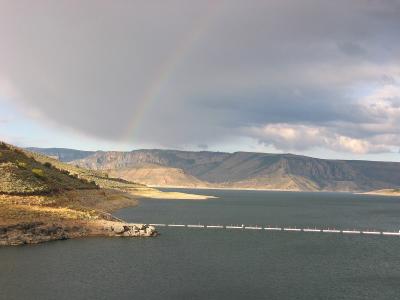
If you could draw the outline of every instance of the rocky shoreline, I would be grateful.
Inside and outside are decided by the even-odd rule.
[[[154,237],[158,235],[158,233],[154,227],[146,224],[134,224],[121,222],[101,220],[101,221],[76,224],[55,223],[47,224],[43,222],[28,222],[11,225],[0,225],[0,246],[13,246],[29,244],[35,244],[57,240],[64,240],[74,238],[78,238],[94,236],[115,237]]]
[[[147,224],[129,223],[120,222],[112,221],[101,221],[100,226],[97,230],[93,230],[91,235],[109,236],[130,237],[154,237],[158,235],[155,227]]]

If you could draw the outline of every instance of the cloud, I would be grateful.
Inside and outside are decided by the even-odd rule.
[[[400,25],[400,4],[395,1],[288,1],[262,1],[251,3],[247,1],[156,1],[146,2],[124,1],[50,1],[0,2],[0,78],[13,88],[13,100],[44,118],[86,134],[116,142],[149,143],[175,148],[187,145],[214,145],[236,137],[253,137],[282,149],[307,149],[311,146],[358,153],[392,151],[399,139],[398,82],[400,75],[400,42],[397,29]]]
[[[3,98],[9,98],[11,99],[16,98],[19,96],[17,90],[9,80],[0,76],[0,99]]]
[[[249,133],[254,135],[256,137],[261,141],[267,144],[271,144],[280,149],[295,149],[302,150],[314,147],[319,146],[324,139],[325,138],[321,135],[324,134],[323,129],[320,128],[302,125],[297,125],[297,126],[285,123],[280,123],[276,124],[269,124],[263,127],[249,128]]]
[[[363,116],[363,119],[359,122],[354,122],[341,120],[337,120],[333,122],[320,122],[319,125],[312,125],[301,123],[292,124],[290,123],[275,123],[269,124],[259,127],[253,127],[243,128],[246,133],[258,139],[263,143],[274,146],[279,149],[290,150],[305,150],[320,147],[342,152],[350,152],[359,154],[389,152],[397,152],[400,144],[400,86],[394,85],[385,85],[382,87],[378,88],[367,96],[358,100],[358,103],[352,107],[351,113]]]
[[[336,133],[329,128],[325,127],[317,127],[301,125],[279,124],[271,124],[261,128],[252,128],[248,129],[251,133],[263,143],[274,146],[279,149],[286,150],[306,150],[316,148],[325,148],[341,152],[349,152],[357,154],[374,153],[387,152],[391,151],[390,146],[383,144],[373,144],[367,140],[354,138]]]
[[[361,47],[360,45],[347,41],[346,42],[342,42],[338,43],[338,48],[344,53],[350,56],[360,56],[366,54],[366,50]]]

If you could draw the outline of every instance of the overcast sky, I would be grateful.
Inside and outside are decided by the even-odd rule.
[[[123,150],[148,147],[200,150],[290,152],[322,157],[400,160],[400,0],[343,0],[205,1],[100,1],[40,1],[0,0],[0,139],[24,146],[60,146],[73,148]]]

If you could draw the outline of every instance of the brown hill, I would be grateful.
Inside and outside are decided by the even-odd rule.
[[[113,175],[140,183],[159,186],[171,186],[174,181],[173,174],[177,174],[177,186],[198,187],[217,187],[240,188],[271,189],[312,191],[350,191],[354,192],[400,187],[400,163],[390,162],[362,161],[330,160],[314,158],[289,154],[276,154],[241,152],[231,153],[212,152],[206,151],[198,152],[167,150],[136,150],[129,152],[107,152],[99,151],[82,159],[71,162],[76,165],[95,170],[111,171]]]
[[[122,178],[128,180],[134,180],[143,184],[149,185],[183,187],[190,187],[194,188],[199,187],[204,187],[208,186],[206,183],[200,180],[189,174],[185,173],[182,169],[169,167],[165,167],[157,165],[146,165],[142,166],[138,166],[133,168],[128,168],[114,169],[109,172],[110,176]]]

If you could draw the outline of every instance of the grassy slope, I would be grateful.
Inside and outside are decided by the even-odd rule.
[[[42,162],[35,160],[33,156],[26,152],[18,148],[2,143],[0,143],[0,193],[5,194],[30,195],[39,194],[49,194],[49,193],[80,189],[97,189],[96,183],[90,182],[84,178],[79,178],[74,174],[70,174],[65,170],[60,169],[48,162]]]
[[[0,143],[0,224],[16,224],[23,222],[41,221],[46,222],[73,220],[90,220],[103,217],[103,211],[96,211],[97,208],[108,208],[104,205],[99,204],[115,198],[117,194],[122,201],[130,198],[120,191],[106,190],[100,189],[90,176],[83,176],[84,172],[67,165],[68,168],[54,160],[22,150],[18,148],[4,143]],[[129,199],[134,205],[133,199]]]

